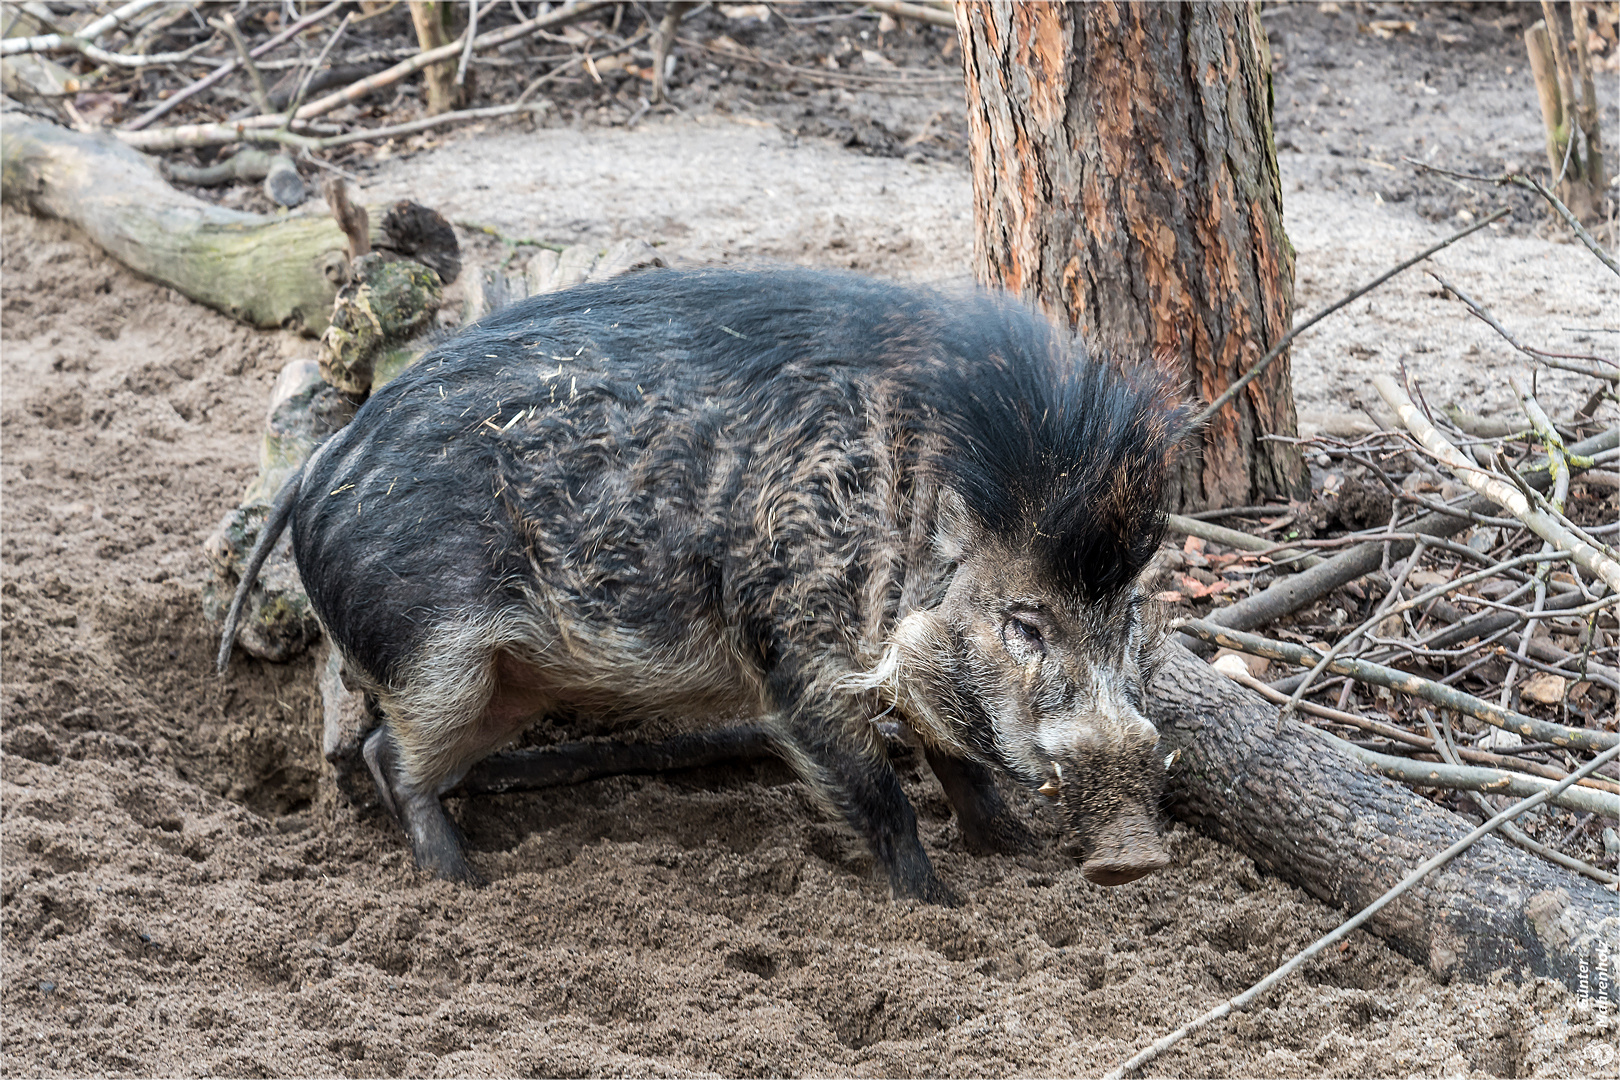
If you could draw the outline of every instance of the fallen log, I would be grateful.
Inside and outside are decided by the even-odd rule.
[[[337,292],[350,278],[348,242],[341,229],[326,214],[267,217],[219,207],[172,189],[149,159],[107,135],[81,133],[9,113],[0,136],[0,196],[37,214],[67,220],[124,265],[199,302],[259,328],[294,328],[316,336],[327,327]],[[453,280],[460,266],[453,231],[437,214],[411,204],[373,211],[371,246],[431,265],[445,283]],[[424,227],[423,214],[437,220],[437,227]]]
[[[1325,735],[1294,721],[1278,724],[1276,708],[1172,643],[1171,655],[1151,685],[1149,712],[1175,756],[1171,772],[1171,812],[1177,817],[1253,859],[1257,865],[1326,902],[1354,911],[1367,906],[1428,858],[1468,833],[1472,824],[1340,752]],[[1373,918],[1367,928],[1444,982],[1457,977],[1479,982],[1501,969],[1517,981],[1536,976],[1554,978],[1579,993],[1582,985],[1620,1001],[1620,917],[1613,892],[1525,853],[1492,836],[1485,839]]]

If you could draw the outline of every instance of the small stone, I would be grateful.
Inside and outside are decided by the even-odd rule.
[[[56,984],[52,981],[41,981],[38,985],[39,992],[46,994],[52,993],[56,988]]]

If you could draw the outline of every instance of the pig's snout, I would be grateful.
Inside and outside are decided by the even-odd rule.
[[[1156,823],[1146,815],[1130,815],[1104,826],[1095,836],[1095,845],[1082,864],[1081,872],[1088,880],[1103,886],[1121,885],[1168,867],[1170,860],[1161,843]]]
[[[1104,887],[1124,884],[1169,866],[1170,860],[1163,845],[1156,811],[1165,780],[1163,761],[1155,749],[1156,737],[1127,747],[1101,740],[1082,745],[1053,764],[1053,780],[1039,790],[1061,801],[1071,850],[1080,857],[1083,876]]]

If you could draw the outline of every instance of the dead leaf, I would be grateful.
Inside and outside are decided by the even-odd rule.
[[[1181,603],[1184,599],[1182,593],[1172,590],[1166,590],[1154,594],[1153,598],[1164,603]]]
[[[1390,39],[1398,33],[1414,33],[1416,26],[1415,21],[1409,20],[1373,20],[1365,25],[1365,29],[1381,39]]]
[[[1562,677],[1546,673],[1540,673],[1527,680],[1521,690],[1521,696],[1541,704],[1556,704],[1564,699],[1566,692],[1566,680]]]
[[[868,67],[880,69],[894,69],[896,65],[875,49],[862,49],[860,53],[864,64]]]
[[[1270,666],[1270,661],[1265,658],[1241,653],[1228,649],[1221,649],[1214,656],[1212,663],[1224,672],[1229,669],[1220,667],[1221,663],[1229,658],[1236,658],[1243,666],[1243,673],[1247,674],[1256,679],[1263,679]]]
[[[1209,585],[1204,585],[1196,579],[1190,576],[1182,576],[1181,581],[1182,589],[1192,598],[1201,598],[1224,591],[1228,587],[1228,583],[1223,580],[1218,580]]]

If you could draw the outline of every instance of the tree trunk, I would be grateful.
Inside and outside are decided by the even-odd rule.
[[[957,4],[968,97],[976,223],[975,264],[980,281],[1012,290],[1076,327],[1089,342],[1124,357],[1149,357],[1185,378],[1194,396],[1210,401],[1263,356],[1291,327],[1293,254],[1282,229],[1280,187],[1273,141],[1270,61],[1264,33],[1249,4],[1017,3],[996,0]],[[1173,483],[1176,508],[1234,505],[1307,494],[1309,479],[1296,448],[1261,436],[1297,434],[1288,360],[1284,355],[1196,435]]]
[[[444,46],[452,40],[446,26],[452,7],[441,0],[411,0],[408,5],[421,49],[425,52]],[[422,71],[427,92],[426,111],[428,115],[438,115],[452,110],[459,106],[460,89],[455,82],[457,63],[448,59],[429,66]]]

